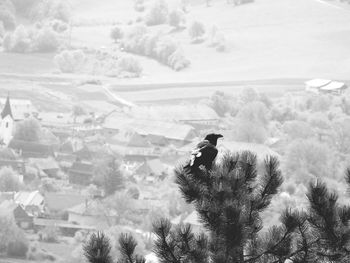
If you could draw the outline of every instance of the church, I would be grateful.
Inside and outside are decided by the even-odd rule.
[[[30,100],[22,99],[10,99],[10,96],[8,94],[7,98],[0,98],[0,107],[1,111],[0,118],[1,116],[0,123],[0,142],[4,145],[8,145],[12,138],[16,127],[16,123],[24,120],[29,117],[38,117],[39,112],[33,105]]]
[[[14,118],[12,112],[9,95],[7,98],[4,106],[1,113],[0,130],[0,140],[3,144],[8,145],[11,140],[13,136],[14,126]]]

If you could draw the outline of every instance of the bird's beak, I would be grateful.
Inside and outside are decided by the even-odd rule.
[[[224,139],[223,135],[219,135],[218,138],[219,139],[223,140]]]

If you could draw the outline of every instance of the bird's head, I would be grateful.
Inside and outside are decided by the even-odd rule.
[[[207,140],[212,144],[216,146],[217,145],[217,141],[219,138],[223,138],[223,135],[219,134],[212,133],[207,135],[206,134],[205,140]]]

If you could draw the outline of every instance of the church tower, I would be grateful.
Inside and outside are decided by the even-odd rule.
[[[13,136],[13,131],[14,121],[11,107],[10,103],[10,99],[8,95],[4,107],[1,113],[0,133],[0,137],[5,145],[9,145],[8,144],[11,140]]]

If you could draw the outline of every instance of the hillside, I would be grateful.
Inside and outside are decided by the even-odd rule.
[[[229,51],[221,53],[209,47],[208,40],[200,44],[192,44],[186,30],[168,34],[180,42],[186,55],[191,60],[191,67],[180,72],[175,72],[164,66],[148,58],[142,58],[141,62],[144,68],[144,76],[141,81],[231,80],[277,78],[299,78],[322,77],[346,79],[350,68],[350,61],[347,56],[350,39],[350,14],[349,9],[332,5],[316,0],[258,0],[254,3],[238,6],[228,6],[224,0],[213,1],[211,7],[206,7],[204,1],[192,1],[187,18],[187,24],[196,19],[204,23],[208,32],[212,25],[216,25],[225,36],[228,41]],[[101,26],[91,26],[77,27],[73,29],[73,40],[77,43],[98,47],[112,45],[109,37],[110,23],[127,21],[138,16],[129,2],[121,1],[105,1],[103,6],[94,1],[87,1],[75,0],[73,4],[75,21],[86,21],[87,18],[96,23],[101,22]]]

